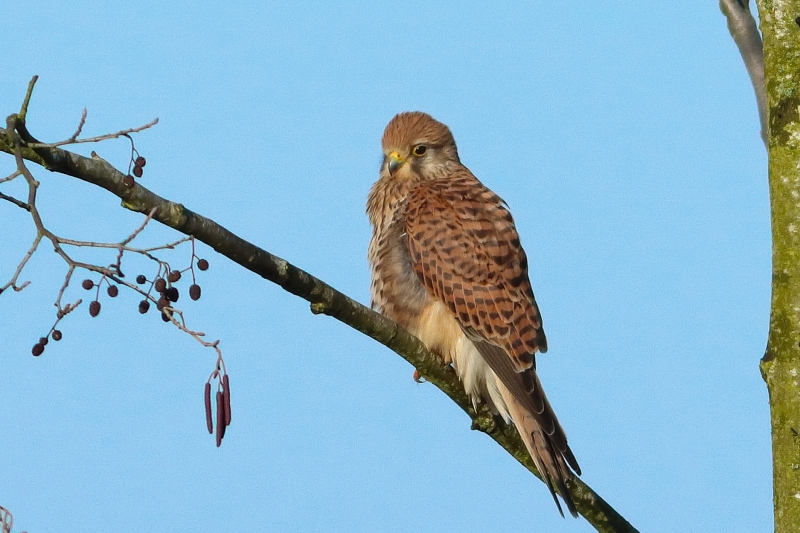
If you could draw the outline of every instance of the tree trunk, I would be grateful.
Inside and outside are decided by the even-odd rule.
[[[768,387],[771,413],[775,531],[784,533],[800,531],[800,144],[800,26],[796,20],[800,14],[800,0],[760,0],[758,4],[761,29],[764,44],[768,121],[769,180],[773,245],[772,295],[769,337],[766,352],[761,362],[761,371]]]

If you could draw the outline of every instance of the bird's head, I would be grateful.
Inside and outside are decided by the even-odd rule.
[[[413,181],[423,181],[443,177],[450,166],[460,164],[454,139],[448,127],[422,112],[404,112],[395,116],[388,124],[383,134],[382,145],[384,156],[381,173],[386,173],[393,179]]]

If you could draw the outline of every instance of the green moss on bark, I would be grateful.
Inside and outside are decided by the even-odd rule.
[[[769,179],[773,241],[772,302],[768,346],[760,367],[769,391],[771,414],[775,519],[775,531],[781,533],[800,531],[800,27],[795,20],[800,14],[800,0],[785,1],[765,0],[758,3],[764,44],[769,133]]]

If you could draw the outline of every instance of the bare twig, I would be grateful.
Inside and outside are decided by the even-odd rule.
[[[25,210],[30,211],[30,205],[23,202],[11,196],[6,195],[0,192],[0,199],[5,200]]]
[[[31,282],[27,281],[18,286],[17,282],[24,268],[41,242],[42,236],[37,234],[31,246],[24,256],[20,263],[18,265],[12,278],[4,285],[0,289],[0,294],[9,287],[18,292],[24,289]]]
[[[69,144],[76,141],[77,138],[80,134],[86,121],[87,115],[87,109],[83,108],[79,124],[74,134],[67,140],[60,144]]]
[[[8,510],[1,506],[0,507],[0,533],[11,533],[13,526],[13,518],[12,514]]]
[[[719,0],[721,12],[726,16],[728,29],[739,50],[752,83],[756,97],[761,130],[761,137],[766,147],[768,139],[768,133],[764,57],[762,40],[754,18],[750,12],[749,0]]]
[[[34,87],[38,79],[38,75],[34,75],[30,81],[18,116],[23,121],[25,121],[27,113],[28,108]]]
[[[222,353],[218,346],[221,341],[218,339],[210,342],[203,339],[205,337],[205,333],[189,329],[186,325],[183,313],[181,310],[170,307],[164,307],[162,311],[177,328],[193,337],[198,342],[205,347],[214,349],[217,353],[219,358],[222,358]],[[179,320],[174,317],[179,316]]]
[[[139,132],[149,128],[157,124],[160,119],[157,118],[141,126],[99,136],[83,139],[78,139],[72,138],[55,143],[27,142],[26,147],[33,149],[55,147],[72,144],[89,143],[93,143],[125,136],[131,133]]]
[[[20,176],[21,175],[20,171],[15,169],[13,173],[8,176],[4,178],[0,178],[0,183],[2,183],[10,181]]]

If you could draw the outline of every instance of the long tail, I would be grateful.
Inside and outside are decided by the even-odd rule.
[[[549,427],[554,428],[557,435],[548,435],[535,417],[527,411],[499,379],[498,388],[505,402],[511,417],[535,465],[549,489],[561,515],[564,516],[561,505],[556,495],[556,491],[560,494],[569,511],[574,517],[578,516],[574,503],[569,492],[566,487],[566,481],[572,477],[572,473],[565,460],[565,454],[569,461],[577,467],[574,457],[566,444],[566,439],[552,409],[540,389],[544,404],[544,411],[538,416],[547,419]],[[552,437],[562,440],[566,450],[562,452]]]

